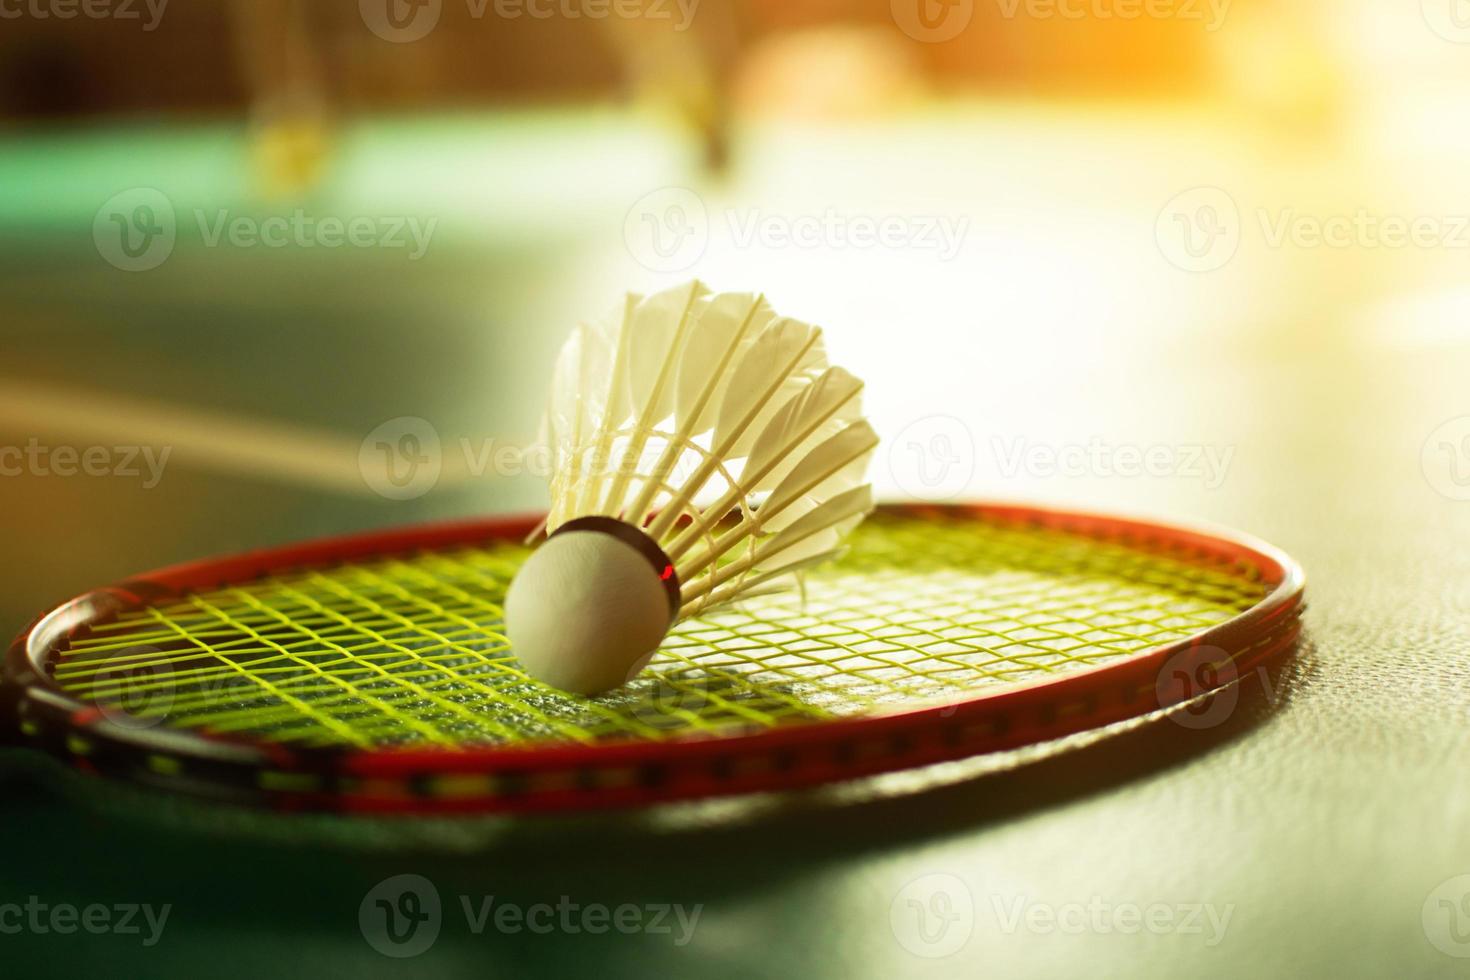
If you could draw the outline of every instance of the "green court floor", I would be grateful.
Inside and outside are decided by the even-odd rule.
[[[952,492],[1217,521],[1267,537],[1306,565],[1311,606],[1300,654],[1277,673],[1250,678],[1228,723],[1200,732],[1163,719],[1098,742],[967,773],[948,770],[833,791],[666,812],[389,828],[300,819],[265,820],[96,791],[10,755],[0,808],[15,846],[0,868],[0,903],[171,905],[162,936],[0,934],[0,955],[12,975],[319,975],[836,977],[1201,976],[1461,976],[1437,898],[1470,868],[1464,757],[1470,745],[1470,519],[1451,422],[1470,414],[1470,345],[1462,254],[1273,247],[1256,216],[1288,206],[1330,215],[1375,188],[1398,187],[1424,210],[1464,201],[1461,175],[1341,154],[1209,136],[1203,121],[1138,110],[978,104],[906,120],[744,132],[732,173],[710,178],[673,134],[611,110],[559,110],[342,123],[315,187],[272,197],[262,190],[246,130],[226,124],[3,133],[0,149],[0,446],[107,446],[175,440],[161,479],[28,472],[0,479],[0,626],[9,637],[49,604],[147,567],[310,537],[446,517],[537,508],[545,490],[526,472],[473,472],[464,454],[533,439],[546,371],[565,329],[616,301],[619,291],[699,273],[721,289],[765,289],[780,309],[827,324],[835,357],[869,380],[869,409],[884,440],[874,480],[894,500],[916,492],[912,458],[937,431],[964,433],[945,458],[971,469]],[[435,221],[427,249],[210,244],[205,231],[221,212],[255,221],[290,215]],[[741,234],[751,223],[828,214],[965,219],[958,251],[793,245]],[[692,935],[474,930],[486,897],[505,903],[701,907]],[[402,873],[429,878],[443,901],[442,931],[430,950],[409,961],[381,956],[359,929],[358,908],[380,881]],[[1157,235],[1161,207],[1199,184],[1226,188],[1244,217],[1235,258],[1208,272],[1180,269]],[[381,424],[423,418],[441,439],[446,467],[435,489],[407,500],[387,500],[359,475],[358,447]],[[157,190],[174,208],[177,242],[160,266],[134,273],[110,265],[93,236],[99,208],[136,187]],[[937,959],[899,923],[917,881],[951,875],[972,905],[958,947]],[[702,207],[706,242],[685,269],[639,242],[641,200],[685,187]],[[1160,477],[1013,465],[1030,446],[1168,447],[1179,465]],[[1128,932],[1087,909],[1167,910],[1167,924]],[[248,453],[209,445],[218,428],[248,435]]]

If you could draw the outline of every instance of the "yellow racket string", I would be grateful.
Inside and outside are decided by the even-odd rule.
[[[53,665],[56,681],[76,697],[162,725],[306,746],[458,746],[725,733],[857,715],[888,706],[964,697],[988,686],[1012,684],[1144,652],[1226,620],[1260,602],[1268,588],[1253,568],[1150,542],[1100,539],[1022,524],[950,516],[939,518],[878,514],[859,528],[844,560],[809,575],[805,592],[763,596],[679,624],[646,671],[623,689],[592,699],[564,695],[526,677],[509,650],[502,630],[502,596],[528,549],[508,542],[282,573],[242,584],[187,594],[125,612],[73,639]]]

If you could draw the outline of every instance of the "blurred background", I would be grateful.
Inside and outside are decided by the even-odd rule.
[[[827,324],[836,356],[869,380],[869,404],[890,449],[876,478],[891,497],[1024,496],[1238,521],[1252,496],[1279,493],[1272,467],[1296,448],[1278,419],[1317,410],[1323,393],[1377,363],[1350,352],[1460,340],[1467,293],[1470,21],[1462,0],[1408,4],[1298,0],[376,0],[337,3],[9,0],[0,19],[0,434],[26,457],[0,483],[15,563],[0,609],[6,628],[68,592],[160,562],[388,523],[541,505],[544,485],[527,460],[551,357],[571,324],[609,308],[620,295],[699,275],[718,289],[764,290],[782,312]],[[1430,407],[1414,423],[1426,433],[1451,412]]]
[[[1470,2],[1446,0],[365,0],[0,0],[0,547],[0,629],[13,634],[35,613],[86,588],[176,561],[359,529],[543,506],[545,486],[530,455],[552,356],[572,325],[639,291],[698,276],[720,290],[764,290],[780,312],[827,325],[834,358],[868,380],[868,405],[885,444],[873,476],[887,499],[1012,498],[1235,524],[1300,556],[1312,579],[1313,702],[1264,738],[1242,780],[1287,759],[1275,806],[1242,823],[1227,781],[1165,782],[1148,798],[1104,794],[1044,823],[1011,826],[1007,852],[1052,853],[1103,825],[1131,827],[1154,858],[1139,894],[1219,895],[1247,903],[1234,952],[1269,951],[1274,970],[1365,976],[1444,969],[1417,926],[1422,896],[1464,856],[1436,770],[1464,729],[1470,416]],[[709,927],[734,973],[744,931],[811,908],[887,909],[887,884],[869,896],[840,861]],[[1095,937],[1040,952],[1018,940],[986,951],[993,966],[1097,964]],[[1376,852],[1386,825],[1415,844],[1417,860],[1384,881],[1339,857]],[[1126,846],[1103,839],[1073,862],[1105,884]],[[1190,864],[1206,838],[1258,854],[1255,865]],[[1323,718],[1336,719],[1327,777],[1303,781]],[[995,835],[953,845],[946,868],[996,859]],[[1411,703],[1388,673],[1395,663],[1445,686]],[[1300,945],[1302,908],[1328,913],[1333,945]],[[1358,781],[1375,774],[1398,788],[1365,812]],[[1362,637],[1412,637],[1415,646],[1370,657]],[[859,951],[808,969],[908,959]],[[1321,906],[1323,894],[1376,895],[1349,911]],[[884,883],[918,871],[901,861],[863,871]],[[1071,895],[1061,863],[1031,887]],[[1164,944],[1148,947],[1154,968],[1183,962]],[[1355,820],[1313,824],[1314,806]],[[1182,813],[1202,836],[1176,832]]]

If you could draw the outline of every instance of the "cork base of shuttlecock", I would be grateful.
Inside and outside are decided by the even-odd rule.
[[[671,564],[652,540],[631,525],[608,518],[582,518],[562,526],[529,557],[512,582],[505,600],[506,631],[513,653],[530,676],[571,693],[591,695],[621,686],[643,669],[664,638],[677,612],[679,589]]]

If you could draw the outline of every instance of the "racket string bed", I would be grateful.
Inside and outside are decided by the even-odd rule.
[[[1197,634],[1255,606],[1270,589],[1256,570],[1170,541],[1082,535],[1025,522],[877,515],[855,532],[846,558],[809,576],[805,594],[765,595],[678,625],[647,670],[622,689],[591,699],[564,695],[525,676],[507,646],[500,616],[505,590],[528,550],[508,541],[307,569],[285,570],[253,581],[166,597],[86,628],[60,650],[51,669],[58,685],[75,697],[168,727],[301,747],[381,748],[576,743],[716,735],[862,715],[894,705],[968,696],[989,686],[1019,684],[1109,662]]]

